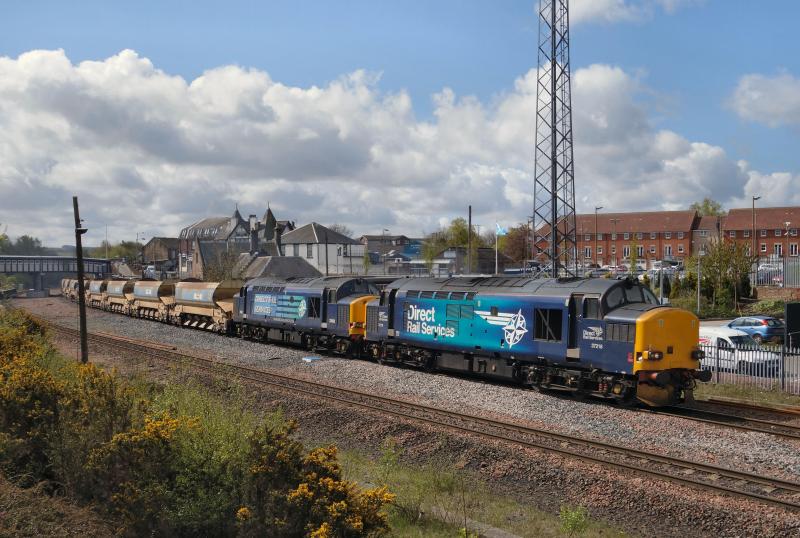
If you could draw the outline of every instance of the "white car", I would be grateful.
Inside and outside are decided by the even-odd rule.
[[[711,326],[701,326],[699,344],[705,355],[701,362],[701,366],[706,370],[722,370],[765,377],[771,377],[778,373],[780,365],[780,355],[764,349],[748,334],[742,331],[725,327]]]

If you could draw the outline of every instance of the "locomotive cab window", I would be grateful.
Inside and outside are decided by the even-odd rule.
[[[599,300],[598,298],[585,298],[583,304],[583,315],[584,319],[601,319],[600,315]]]
[[[534,329],[534,339],[555,342],[560,342],[562,339],[562,315],[563,311],[560,309],[534,309],[535,326]]]

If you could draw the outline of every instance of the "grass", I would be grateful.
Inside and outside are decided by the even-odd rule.
[[[455,469],[451,464],[443,461],[411,465],[401,462],[401,450],[389,440],[384,448],[382,456],[376,459],[355,451],[341,451],[340,458],[346,478],[364,484],[386,484],[398,496],[389,513],[393,537],[471,536],[476,534],[475,521],[525,537],[555,537],[566,536],[561,529],[563,520],[559,515],[538,510],[510,496],[494,493],[489,484],[469,471]],[[596,537],[627,536],[625,532],[589,517],[587,530],[574,536]],[[468,517],[465,533],[464,514]],[[432,512],[439,517],[431,517]]]
[[[787,405],[800,406],[800,396],[792,395],[777,389],[769,389],[726,384],[698,383],[697,387],[694,392],[695,398],[699,400],[717,397],[730,398],[745,401],[750,403]]]
[[[77,506],[63,499],[51,497],[36,487],[27,489],[16,487],[0,474],[0,536],[37,537],[98,536],[111,536],[115,534],[115,529],[89,508]]]

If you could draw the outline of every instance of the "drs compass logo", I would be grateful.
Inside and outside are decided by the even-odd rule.
[[[505,341],[510,348],[519,343],[527,332],[526,320],[520,309],[516,314],[499,312],[495,316],[489,311],[475,311],[476,314],[490,324],[503,327]]]

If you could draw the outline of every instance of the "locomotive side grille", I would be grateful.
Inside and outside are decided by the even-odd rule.
[[[376,306],[367,306],[367,317],[366,321],[367,325],[366,329],[368,334],[372,334],[377,333],[378,327],[378,312],[379,308]]]
[[[339,304],[337,307],[337,327],[347,328],[349,325],[349,315],[350,305],[346,305]]]

